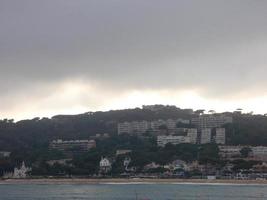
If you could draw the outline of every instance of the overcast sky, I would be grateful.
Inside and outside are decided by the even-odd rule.
[[[72,114],[90,111],[116,109],[141,106],[143,104],[173,104],[183,108],[195,108],[213,109],[217,111],[234,110],[240,107],[249,112],[263,113],[267,112],[267,80],[266,76],[267,64],[267,0],[234,0],[230,1],[216,0],[71,0],[0,0],[0,118],[13,118],[18,119],[48,116],[59,114]]]

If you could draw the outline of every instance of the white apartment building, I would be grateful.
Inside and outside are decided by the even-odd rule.
[[[234,122],[233,121],[233,118],[229,116],[221,115],[202,115],[196,118],[192,118],[191,122],[192,124],[198,126],[196,127],[200,129],[209,128],[218,128],[225,124]]]
[[[253,157],[256,158],[266,160],[267,158],[267,147],[265,146],[254,146],[256,147],[251,147]]]
[[[118,135],[126,133],[127,134],[140,134],[144,133],[149,130],[151,130],[156,133],[157,132],[159,131],[160,126],[165,125],[169,131],[173,132],[177,129],[176,127],[177,123],[181,122],[182,123],[189,124],[190,122],[189,120],[181,119],[172,119],[164,120],[158,119],[160,120],[150,121],[152,122],[144,121],[136,121],[128,122],[118,123]]]
[[[201,130],[201,134],[200,143],[203,144],[211,143],[211,129],[210,128],[206,128]]]
[[[168,135],[170,136],[158,136],[157,139],[157,145],[161,147],[163,147],[167,144],[170,143],[174,145],[185,143],[190,143],[190,138],[187,136],[174,136]]]
[[[56,149],[56,150],[68,152],[85,152],[90,150],[91,149],[96,147],[96,141],[94,140],[67,140],[57,139],[59,140],[54,140],[51,142],[50,143],[50,147],[49,145],[50,150]]]
[[[127,122],[119,123],[118,126],[118,132],[119,136],[121,134],[138,134],[145,133],[150,127],[150,123],[146,121],[135,121],[131,122]]]
[[[132,122],[131,123],[131,133],[137,134],[141,134],[146,132],[150,127],[150,123],[146,121],[134,121]]]
[[[122,134],[126,133],[129,134],[131,133],[131,123],[129,122],[122,122],[124,123],[119,123],[118,126],[118,133],[119,135]]]
[[[246,146],[219,146],[219,153],[221,157],[225,158],[240,157],[241,155],[240,151],[242,151],[240,150]]]
[[[253,146],[255,147],[249,146],[219,146],[220,154],[221,157],[226,158],[239,158],[241,157],[241,153],[240,152],[243,148],[247,147],[251,149],[252,153],[251,152],[250,158],[261,160],[267,160],[267,147],[265,146]]]
[[[192,144],[196,144],[197,142],[198,132],[197,134],[197,129],[187,129],[187,135],[190,139],[190,143]]]
[[[225,144],[225,137],[226,139],[225,134],[225,128],[216,128],[216,134],[214,140],[215,138],[215,143],[218,144]]]

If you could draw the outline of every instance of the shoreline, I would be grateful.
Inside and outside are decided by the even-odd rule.
[[[53,184],[63,185],[72,184],[94,185],[99,184],[153,184],[200,184],[206,185],[208,184],[215,185],[267,185],[267,180],[226,180],[218,179],[214,180],[200,179],[147,179],[143,178],[137,179],[119,179],[114,178],[106,179],[88,179],[76,178],[70,179],[72,178],[66,179],[68,178],[56,179],[48,179],[44,178],[42,179],[10,179],[0,180],[0,185],[6,185],[8,184],[13,185],[20,184],[25,185],[36,184],[38,185]]]

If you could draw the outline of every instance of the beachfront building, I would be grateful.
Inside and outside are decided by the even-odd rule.
[[[109,159],[102,157],[100,162],[99,164],[100,170],[100,174],[105,174],[111,171],[112,167],[112,165]]]
[[[25,161],[23,161],[21,166],[17,168],[17,167],[14,169],[13,178],[19,179],[24,178],[26,178],[28,174],[31,170],[31,169],[30,167],[26,167],[25,163],[23,162]]]

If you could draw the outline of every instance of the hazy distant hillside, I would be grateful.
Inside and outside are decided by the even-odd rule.
[[[66,139],[84,139],[99,133],[108,133],[112,135],[117,134],[117,123],[119,122],[137,120],[151,120],[158,119],[179,118],[190,119],[193,115],[187,110],[167,106],[163,109],[155,111],[144,109],[135,109],[119,110],[103,112],[92,112],[76,115],[61,115],[55,116],[50,119],[46,118],[36,118],[29,120],[23,120],[15,123],[11,120],[0,120],[0,143],[1,149],[5,149],[10,150],[22,147],[28,148],[38,146],[47,145],[50,140],[59,138]]]
[[[61,115],[55,116],[50,119],[46,118],[41,119],[37,118],[30,120],[23,120],[15,123],[11,120],[0,120],[0,150],[16,150],[38,148],[46,148],[50,140],[61,138],[64,139],[86,139],[98,133],[108,133],[111,135],[117,135],[117,122],[140,120],[151,120],[158,119],[179,118],[190,119],[195,116],[197,116],[197,112],[189,109],[181,109],[171,106],[165,106],[164,108],[156,110],[142,109],[137,108],[135,109],[117,110],[104,112],[92,112],[76,115]],[[267,145],[267,117],[262,115],[241,114],[227,113],[229,115],[233,115],[234,119],[234,123],[227,126],[227,142],[230,144],[254,144]]]

